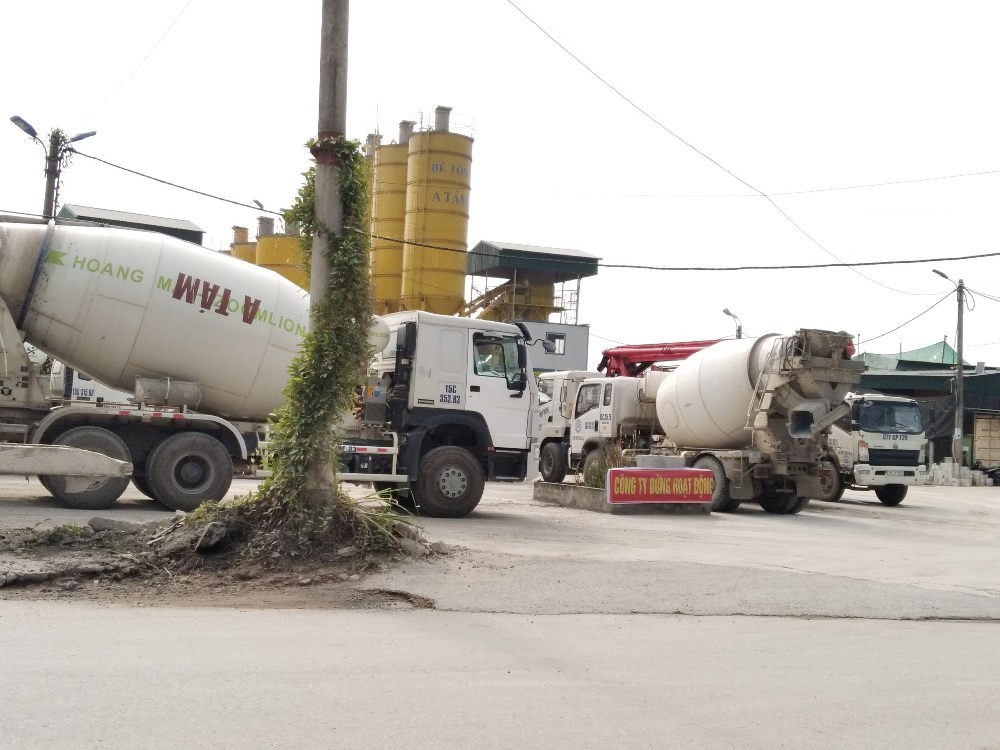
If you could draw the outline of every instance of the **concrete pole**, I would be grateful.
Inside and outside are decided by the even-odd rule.
[[[55,213],[56,191],[59,177],[61,152],[64,144],[64,137],[60,130],[54,129],[50,134],[49,142],[46,152],[46,165],[45,172],[46,182],[43,211],[44,216],[46,220],[53,218]]]
[[[349,0],[323,0],[322,6],[317,143],[312,152],[316,162],[315,189],[315,215],[317,228],[312,241],[310,293],[312,309],[328,295],[329,263],[324,252],[331,235],[338,237],[343,235],[343,206],[339,188],[340,168],[335,150],[323,140],[346,135],[346,112]],[[314,504],[321,504],[333,495],[335,478],[332,456],[312,456],[309,462],[305,490]],[[319,323],[314,312],[311,316],[312,331],[318,330]]]
[[[315,207],[318,228],[313,238],[313,249],[311,267],[310,295],[313,303],[323,300],[327,294],[329,266],[321,249],[328,240],[322,227],[339,237],[343,231],[343,209],[339,189],[339,168],[334,150],[323,147],[322,139],[346,135],[346,114],[349,0],[322,0],[318,129],[318,146],[312,151],[316,160]]]
[[[953,455],[955,462],[961,465],[962,461],[962,437],[964,425],[964,407],[963,378],[964,372],[963,361],[963,331],[964,323],[965,291],[964,280],[960,279],[957,287],[958,309],[957,325],[956,376],[956,408]]]

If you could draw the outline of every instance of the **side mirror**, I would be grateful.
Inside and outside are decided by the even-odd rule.
[[[518,372],[513,374],[512,374],[507,386],[508,390],[512,390],[522,392],[527,388],[527,375],[523,372]]]
[[[542,347],[545,352],[550,354],[555,353],[556,349],[556,344],[552,341],[545,338],[542,342]]]

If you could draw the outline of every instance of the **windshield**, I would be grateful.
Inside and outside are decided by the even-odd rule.
[[[860,404],[859,424],[862,431],[875,432],[917,434],[923,432],[923,428],[920,410],[918,405],[913,403],[872,401],[866,400]]]

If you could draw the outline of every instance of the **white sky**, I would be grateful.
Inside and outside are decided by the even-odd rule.
[[[903,181],[907,184],[772,197],[810,237],[845,261],[914,259],[1000,252],[1000,119],[996,84],[1000,6],[994,2],[808,2],[516,0],[522,9],[662,124],[749,184],[769,194]],[[348,135],[360,139],[377,127],[391,140],[401,119],[431,118],[435,104],[453,106],[453,123],[474,126],[470,246],[483,239],[579,249],[613,262],[664,266],[821,263],[834,261],[761,197],[629,106],[529,23],[505,0],[387,0],[351,4]],[[320,0],[283,2],[53,0],[3,4],[3,120],[18,113],[39,130],[99,131],[78,150],[135,170],[220,196],[277,209],[291,204],[309,162],[303,143],[316,132]],[[591,366],[610,342],[641,343],[732,336],[736,325],[720,310],[733,309],[750,335],[812,326],[860,333],[863,351],[892,352],[956,338],[955,295],[894,334],[864,343],[918,315],[953,288],[932,267],[1000,299],[1000,258],[861,269],[876,284],[847,269],[721,273],[605,270],[583,285],[580,321],[591,324]],[[189,219],[206,230],[206,245],[228,247],[234,223],[254,228],[257,211],[194,196],[77,156],[63,175],[62,202]],[[43,151],[10,123],[0,125],[0,211],[39,212],[44,192]],[[980,296],[966,319],[966,359],[1000,366],[1000,303]]]

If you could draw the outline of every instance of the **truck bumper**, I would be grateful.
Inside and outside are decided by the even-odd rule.
[[[921,483],[927,474],[924,466],[909,467],[891,466],[873,466],[866,464],[855,464],[853,468],[854,478],[854,484],[861,486],[880,486],[892,484],[907,485],[913,485]]]

